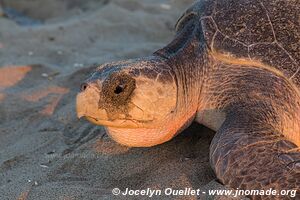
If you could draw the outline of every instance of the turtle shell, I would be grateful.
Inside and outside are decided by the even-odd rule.
[[[291,80],[300,88],[300,0],[206,0],[202,0],[195,3],[192,7],[187,10],[179,20],[176,26],[178,33],[182,28],[190,19],[195,18],[199,19],[207,47],[216,52],[224,54],[229,54],[237,58],[249,59],[253,61],[258,61],[262,63],[278,70],[286,77]]]

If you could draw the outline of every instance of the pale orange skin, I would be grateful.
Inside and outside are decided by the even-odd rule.
[[[300,64],[300,2],[295,0],[267,0],[255,1],[233,0],[210,0],[197,2],[183,14],[177,23],[175,39],[164,48],[156,51],[151,57],[108,64],[100,66],[84,86],[77,98],[77,109],[79,117],[85,116],[93,123],[106,126],[108,134],[116,141],[124,145],[137,147],[158,145],[171,139],[189,125],[192,121],[196,121],[216,131],[210,150],[210,162],[219,180],[229,187],[244,189],[256,189],[297,190],[299,199],[300,185]],[[291,196],[252,196],[251,199],[289,199]]]

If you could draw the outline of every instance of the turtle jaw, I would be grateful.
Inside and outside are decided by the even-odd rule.
[[[126,120],[116,120],[112,121],[97,119],[92,117],[86,116],[84,117],[90,122],[96,125],[104,126],[106,127],[119,128],[134,129],[139,128],[139,125],[136,123],[132,121]],[[119,125],[122,124],[122,126]]]
[[[106,131],[107,133],[113,140],[122,145],[130,147],[150,147],[162,144],[172,139],[177,133],[170,129],[171,130],[164,129],[160,127],[159,127],[155,129],[154,128],[150,129],[145,128],[131,129],[122,128],[106,127]]]

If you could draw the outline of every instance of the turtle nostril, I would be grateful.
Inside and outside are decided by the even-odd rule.
[[[88,85],[87,83],[82,83],[84,84],[81,84],[80,88],[81,92],[85,91],[87,89]]]

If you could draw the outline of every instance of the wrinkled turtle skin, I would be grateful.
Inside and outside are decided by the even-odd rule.
[[[138,59],[105,64],[98,67],[88,80],[83,83],[81,90],[77,97],[77,112],[79,117],[83,116],[93,123],[105,126],[108,134],[116,141],[124,145],[136,147],[148,147],[163,143],[171,139],[194,121],[198,122],[216,131],[210,150],[210,163],[221,183],[231,188],[267,190],[271,188],[275,190],[297,190],[297,195],[249,196],[253,199],[300,199],[300,82],[300,0],[200,0],[187,10],[177,22],[175,39],[170,44],[147,57]]]

